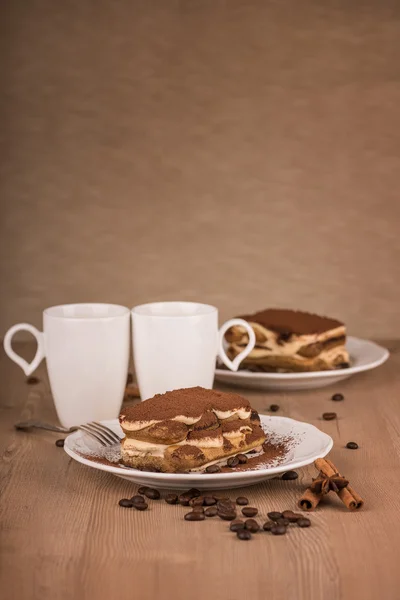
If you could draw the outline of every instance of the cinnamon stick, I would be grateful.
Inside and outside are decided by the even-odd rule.
[[[298,502],[298,506],[301,510],[306,511],[311,511],[315,509],[318,505],[321,499],[322,499],[322,495],[315,494],[309,487],[301,497]]]
[[[349,485],[342,489],[338,492],[338,496],[346,507],[350,510],[356,510],[362,507],[364,503],[363,499],[362,499]],[[336,474],[340,475],[334,464],[328,459],[317,459],[314,463],[318,470],[320,470],[323,475],[330,477]]]

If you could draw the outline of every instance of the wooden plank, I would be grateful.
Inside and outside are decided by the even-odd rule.
[[[273,402],[280,405],[279,414],[311,422],[331,435],[336,443],[330,457],[366,500],[365,510],[350,514],[334,497],[311,516],[313,526],[307,530],[293,528],[283,538],[259,533],[248,543],[239,542],[228,530],[228,524],[218,519],[191,524],[183,520],[184,507],[167,505],[163,500],[151,502],[149,510],[143,513],[119,508],[118,499],[134,494],[135,486],[103,472],[92,470],[71,460],[54,442],[60,435],[47,432],[16,432],[12,424],[21,418],[39,417],[49,421],[56,421],[44,365],[38,372],[41,382],[36,386],[27,386],[23,374],[2,354],[0,358],[0,375],[3,383],[0,402],[1,500],[0,588],[4,599],[82,599],[90,597],[149,600],[168,599],[181,600],[210,598],[232,600],[269,597],[275,599],[318,600],[396,598],[400,581],[398,558],[400,550],[400,383],[397,377],[400,364],[400,344],[391,344],[393,354],[387,364],[375,371],[354,377],[338,386],[307,392],[279,393],[245,392],[261,413]],[[250,488],[232,491],[232,497],[245,493],[260,510],[259,522],[263,522],[269,510],[295,508],[296,501],[314,473],[314,468],[300,470],[298,481],[272,480]],[[327,410],[338,412],[338,422],[324,422],[320,416]],[[345,401],[334,403],[329,399],[336,390],[345,394]],[[351,439],[360,444],[359,451],[346,450],[345,445]]]

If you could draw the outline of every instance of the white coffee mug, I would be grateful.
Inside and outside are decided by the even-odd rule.
[[[133,351],[137,380],[142,400],[147,399],[157,394],[175,389],[198,386],[212,388],[213,384],[217,354],[229,369],[236,372],[242,360],[253,350],[256,341],[254,331],[248,323],[240,318],[227,321],[218,331],[218,309],[210,305],[188,302],[159,302],[137,306],[132,309]],[[232,362],[226,354],[223,345],[224,333],[234,325],[240,325],[245,328],[249,336],[249,344]]]
[[[117,418],[122,404],[128,369],[130,344],[130,309],[117,305],[92,303],[94,304],[73,304],[57,306],[45,309],[43,313],[43,333],[31,325],[23,323],[15,325],[8,330],[4,339],[4,349],[8,356],[22,368],[27,377],[37,368],[44,357],[46,358],[50,384],[59,420],[64,427],[76,426],[90,421]],[[33,334],[37,341],[37,351],[33,362],[29,363],[13,351],[11,344],[13,335],[18,331],[27,331]]]

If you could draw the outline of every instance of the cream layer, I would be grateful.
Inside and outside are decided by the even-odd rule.
[[[284,355],[293,356],[304,346],[319,342],[322,343],[334,338],[342,337],[346,335],[346,328],[343,326],[318,334],[297,335],[293,334],[289,340],[282,343],[278,343],[279,335],[275,331],[269,330],[256,323],[250,322],[251,327],[259,332],[267,338],[264,342],[257,342],[257,345],[265,345],[265,348],[254,348],[248,356],[248,358],[255,358],[259,356],[280,355]],[[239,326],[235,326],[235,331],[242,333],[242,339],[234,341],[231,345],[236,348],[240,345],[248,344],[248,336],[245,330]]]
[[[121,424],[122,428],[127,431],[138,431],[146,428],[163,421],[165,419],[154,419],[147,421],[131,421],[122,419]],[[238,409],[227,411],[220,411],[212,409],[218,418],[222,420],[235,416],[242,420],[249,418],[251,410],[244,407]],[[171,420],[185,423],[187,425],[193,425],[201,419],[202,415],[198,417],[188,417],[184,415],[179,415],[171,419]]]

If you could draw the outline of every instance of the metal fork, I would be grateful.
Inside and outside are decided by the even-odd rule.
[[[84,425],[80,425],[78,428],[82,430],[89,435],[98,441],[104,447],[116,445],[115,444],[120,443],[121,439],[115,432],[108,427],[98,422],[91,422]]]

